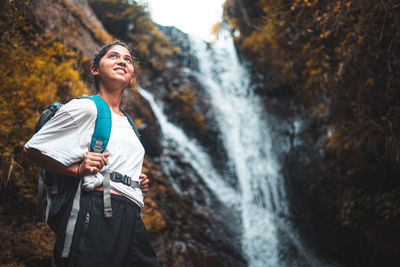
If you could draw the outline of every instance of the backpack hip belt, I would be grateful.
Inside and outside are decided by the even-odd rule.
[[[125,185],[129,186],[133,188],[140,188],[140,183],[137,181],[133,181],[130,176],[124,175],[123,175],[117,172],[113,172],[109,173],[110,172],[105,172],[103,173],[102,173],[104,177],[109,176],[110,179],[115,182],[119,182]]]

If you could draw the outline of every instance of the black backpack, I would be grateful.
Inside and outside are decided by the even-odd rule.
[[[79,205],[81,190],[80,186],[82,179],[78,179],[63,175],[56,174],[40,168],[38,182],[38,192],[37,196],[38,200],[38,212],[45,209],[45,221],[56,234],[60,231],[61,224],[66,212],[70,214],[69,220],[66,227],[66,232],[65,243],[63,251],[63,258],[68,256],[76,221],[79,211]],[[97,108],[96,126],[91,140],[90,151],[103,153],[108,143],[111,131],[111,112],[107,103],[100,96],[95,95],[91,96],[84,96],[79,98],[87,98],[93,100]],[[43,111],[36,124],[34,130],[35,133],[39,131],[56,113],[66,102],[54,102]],[[138,131],[132,119],[126,112],[122,110],[132,127],[136,135],[140,138]],[[122,176],[117,173],[112,173],[112,180],[124,183],[126,177]],[[111,202],[105,205],[105,217],[112,217],[111,206]],[[44,190],[46,190],[46,200],[43,201]]]

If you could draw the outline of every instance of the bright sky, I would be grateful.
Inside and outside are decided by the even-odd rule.
[[[184,32],[196,35],[206,40],[211,40],[212,38],[210,33],[213,25],[221,20],[222,16],[222,5],[226,0],[142,0],[143,3],[148,3],[149,8],[153,21],[159,24],[169,26],[175,26]]]

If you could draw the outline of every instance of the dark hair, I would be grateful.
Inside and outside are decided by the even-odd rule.
[[[116,40],[100,48],[96,54],[92,57],[92,66],[98,67],[102,58],[108,51],[111,47],[115,45],[119,45],[125,47],[130,53],[133,59],[133,48],[129,45],[124,42],[117,40]],[[99,82],[96,76],[94,76],[95,85],[95,89],[98,93],[99,91]]]

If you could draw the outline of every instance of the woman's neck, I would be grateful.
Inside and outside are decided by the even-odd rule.
[[[106,101],[110,108],[114,113],[122,115],[123,114],[120,110],[120,106],[121,100],[122,91],[108,92],[110,91],[103,90],[99,89],[101,90],[98,92],[99,97],[100,96]]]

